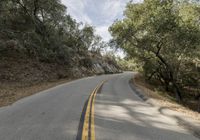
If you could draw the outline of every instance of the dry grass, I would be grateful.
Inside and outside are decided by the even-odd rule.
[[[32,95],[41,91],[55,86],[66,82],[70,81],[70,79],[73,79],[73,76],[68,69],[68,67],[60,64],[52,63],[46,63],[38,61],[34,59],[20,56],[20,53],[18,57],[14,51],[12,56],[13,57],[4,56],[0,56],[0,107],[3,106],[9,105],[13,103],[22,98]]]
[[[42,82],[40,83],[27,86],[21,85],[14,83],[1,83],[0,86],[0,107],[9,105],[15,102],[20,99],[37,93],[44,90],[58,85],[61,84],[71,81],[68,79],[63,79],[61,80],[57,80],[50,82]]]
[[[169,109],[183,113],[196,120],[199,120],[200,122],[200,113],[193,111],[190,109],[179,104],[175,102],[173,98],[171,97],[166,93],[159,91],[155,90],[155,88],[151,85],[145,82],[144,78],[139,74],[137,74],[133,79],[133,84],[137,86],[137,87],[141,89],[146,96],[151,98],[155,100],[160,105],[164,107],[168,107]]]

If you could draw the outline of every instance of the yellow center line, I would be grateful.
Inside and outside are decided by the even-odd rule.
[[[99,89],[100,87],[101,89],[101,86],[107,81],[103,81],[97,88],[97,89],[94,94],[93,102],[92,103],[92,111],[91,115],[92,113],[91,118],[91,140],[95,140],[95,126],[94,115],[95,113],[94,108],[96,95]]]
[[[91,115],[92,113],[91,118],[91,140],[95,140],[95,129],[94,116],[94,108],[96,93],[98,92],[95,92],[92,104],[92,111]]]
[[[89,136],[89,125],[91,125],[91,140],[95,140],[95,129],[94,114],[94,110],[95,98],[97,93],[99,89],[106,81],[103,81],[101,84],[96,87],[90,96],[88,100],[88,102],[85,115],[84,120],[83,128],[82,133],[82,140],[88,140]],[[89,124],[89,122],[90,116],[91,118],[91,124]],[[90,115],[90,109],[91,110],[91,117]]]
[[[89,126],[90,110],[91,103],[92,97],[94,94],[97,88],[97,86],[90,96],[88,100],[88,103],[85,115],[84,120],[83,128],[82,133],[82,140],[88,140],[88,136]]]

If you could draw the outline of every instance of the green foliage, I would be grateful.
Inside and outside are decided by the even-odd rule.
[[[129,2],[124,13],[125,14],[125,18],[121,20],[117,21],[110,27],[110,31],[113,37],[112,43],[114,43],[115,47],[119,47],[125,50],[130,56],[143,64],[143,70],[145,74],[148,79],[156,79],[160,81],[167,90],[171,89],[172,91],[176,93],[178,101],[182,99],[182,91],[187,85],[191,85],[194,81],[197,88],[199,84],[200,75],[198,70],[200,57],[200,28],[199,19],[200,9],[200,5],[196,3],[174,0],[167,0],[163,1],[157,0],[145,0],[143,3],[137,4]]]
[[[117,60],[117,64],[125,71],[129,70],[127,71],[133,71],[142,72],[142,68],[140,66],[142,65],[134,59],[127,59],[129,60],[118,58]]]
[[[83,56],[87,54],[89,49],[95,41],[97,37],[94,33],[94,28],[89,25],[82,25],[78,23],[68,15],[66,11],[66,7],[62,4],[60,0],[1,0],[0,3],[0,51],[1,55],[5,54],[4,50],[8,50],[9,46],[14,49],[19,49],[23,50],[22,54],[35,58],[41,61],[48,62],[53,62],[65,64],[71,65],[69,64],[73,62],[74,57]],[[101,42],[99,39],[96,43],[97,47]],[[10,41],[15,42],[11,45],[8,45]]]

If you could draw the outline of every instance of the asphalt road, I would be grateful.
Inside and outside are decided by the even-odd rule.
[[[84,108],[91,105],[91,111],[87,114],[94,115],[94,122],[92,121],[94,128],[93,132],[89,133],[95,134],[95,138],[89,138],[92,140],[96,139],[97,140],[199,140],[186,130],[178,126],[176,119],[166,116],[160,112],[159,108],[146,103],[140,99],[130,87],[128,83],[133,73],[122,73],[124,74],[98,76],[85,78],[61,85],[34,95],[23,99],[7,107],[0,108],[0,140],[76,140],[78,132],[83,132],[84,126],[80,127],[80,124],[85,122],[86,117],[82,117],[87,113],[87,109],[84,112]],[[94,89],[104,80],[108,80],[104,84],[99,93],[95,93]],[[87,101],[91,103],[87,105]]]

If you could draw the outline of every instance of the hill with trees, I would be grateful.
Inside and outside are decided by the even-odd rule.
[[[120,70],[115,61],[109,58],[103,57],[100,51],[108,45],[101,39],[101,37],[95,34],[95,28],[88,24],[79,23],[67,13],[67,7],[62,4],[60,0],[1,0],[0,3],[0,97],[1,97],[0,101],[5,99],[8,100],[16,100],[15,91],[30,86],[51,81],[55,81],[63,78],[68,79],[79,78],[85,76],[98,74],[119,72]],[[20,96],[25,92],[19,91]]]
[[[39,77],[45,78],[41,75],[55,75],[60,69],[60,74],[58,73],[58,77],[63,77],[67,76],[67,73],[62,71],[73,71],[73,68],[86,67],[90,67],[92,63],[91,54],[95,54],[100,57],[100,49],[107,45],[102,41],[100,36],[96,35],[94,27],[87,24],[77,23],[66,11],[67,7],[66,7],[58,0],[1,0],[0,5],[0,49],[1,69],[0,80],[5,79],[12,80],[12,75],[19,78],[22,73],[33,75],[26,70],[26,68],[30,68],[35,69],[31,72],[38,71],[43,71]],[[11,75],[7,74],[10,70]],[[13,67],[9,65],[13,63]],[[12,72],[13,69],[16,72]],[[55,73],[51,73],[52,70]],[[32,64],[29,62],[34,62]],[[30,66],[23,65],[25,64]]]

